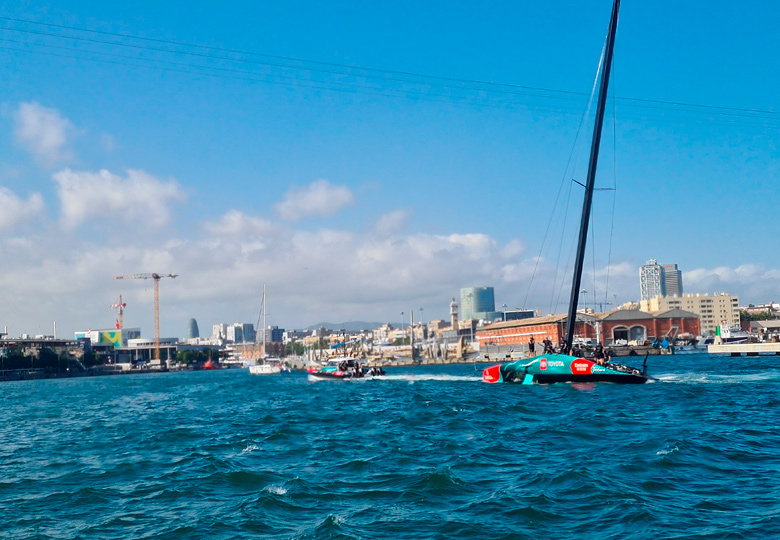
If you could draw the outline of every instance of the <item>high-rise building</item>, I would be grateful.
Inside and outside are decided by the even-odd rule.
[[[659,296],[663,297],[666,296],[666,292],[664,271],[664,267],[657,263],[656,259],[649,259],[646,264],[639,269],[641,301],[645,301]]]
[[[227,326],[226,337],[226,341],[234,343],[240,343],[244,341],[243,330],[241,323],[236,323],[231,325]]]
[[[460,306],[460,318],[464,321],[474,319],[479,319],[494,320],[502,317],[502,314],[495,311],[494,291],[493,287],[475,287],[473,288],[462,288],[460,292],[461,299]]]
[[[243,342],[251,343],[256,341],[256,333],[254,328],[254,324],[250,323],[241,323],[240,325],[242,330]]]
[[[678,269],[677,264],[663,264],[665,287],[665,296],[682,296],[684,292],[683,289],[682,272]]]
[[[199,338],[199,331],[198,327],[197,322],[193,317],[188,322],[186,335],[186,339],[192,339]]]
[[[212,333],[212,337],[216,339],[227,339],[227,324],[223,323],[218,324],[214,324],[212,328],[213,328]]]
[[[271,343],[282,343],[285,329],[274,326],[268,326],[265,330],[266,342]],[[262,342],[262,336],[261,339]]]
[[[253,323],[235,323],[232,325],[227,327],[227,341],[232,341],[235,343],[250,343],[254,342],[256,337]]]

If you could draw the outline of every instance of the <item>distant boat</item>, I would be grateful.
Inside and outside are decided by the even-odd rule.
[[[567,333],[563,350],[559,353],[542,354],[533,358],[489,367],[483,371],[483,381],[491,383],[506,382],[517,382],[522,384],[568,382],[592,382],[601,381],[634,384],[646,382],[649,378],[646,372],[646,364],[640,369],[607,361],[601,351],[595,354],[595,361],[570,354],[573,342],[577,313],[578,298],[580,289],[588,230],[606,99],[618,19],[620,0],[614,0],[605,50],[597,106],[583,205],[567,321]]]
[[[216,363],[212,362],[212,358],[209,358],[202,368],[204,370],[215,370],[220,369],[220,366]]]
[[[724,324],[717,327],[717,335],[719,335],[723,343],[742,343],[747,342],[750,338],[754,336],[750,333],[742,329],[738,326],[730,327]]]
[[[248,360],[247,363],[250,374],[257,375],[273,375],[291,371],[282,362],[278,357],[266,356],[266,333],[267,323],[266,300],[266,287],[264,283],[263,290],[263,294],[261,311],[263,320],[262,335],[262,350],[258,359]],[[258,317],[258,327],[260,321]]]
[[[278,374],[282,372],[282,368],[281,361],[277,358],[266,357],[257,363],[248,365],[249,373],[255,375],[267,375]]]
[[[329,359],[324,366],[310,367],[308,371],[310,379],[316,380],[320,379],[343,380],[355,379],[385,375],[384,370],[380,367],[375,367],[369,368],[362,365],[356,359],[346,356],[340,356]]]

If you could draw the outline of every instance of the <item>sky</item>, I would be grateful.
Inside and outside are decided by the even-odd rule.
[[[546,314],[566,312],[574,240],[584,183],[593,119],[591,99],[611,9],[609,0],[530,2],[312,2],[157,2],[115,3],[65,0],[57,3],[5,2],[0,9],[0,324],[13,335],[58,333],[113,327],[118,295],[126,301],[125,324],[153,336],[152,280],[114,280],[114,276],[141,273],[178,274],[160,281],[161,335],[182,337],[192,316],[206,336],[214,323],[257,322],[266,283],[268,324],[288,328],[349,321],[404,322],[448,317],[449,304],[462,287],[494,286],[497,307],[536,309]],[[778,71],[772,67],[780,39],[775,27],[780,7],[766,2],[622,2],[580,303],[603,310],[639,298],[638,268],[649,259],[679,264],[686,293],[737,293],[742,304],[780,300],[780,254],[772,242],[780,225]]]

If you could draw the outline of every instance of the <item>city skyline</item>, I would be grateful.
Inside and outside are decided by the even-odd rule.
[[[571,179],[582,179],[591,121],[582,118],[598,64],[610,3],[401,4],[389,9],[352,3],[238,4],[217,13],[203,6],[178,3],[128,5],[67,1],[54,6],[7,5],[0,13],[5,90],[0,117],[0,322],[13,335],[47,333],[54,320],[62,336],[91,327],[111,328],[116,313],[109,307],[120,293],[127,303],[124,325],[154,332],[151,284],[114,282],[113,276],[140,272],[177,273],[180,277],[160,284],[161,335],[181,335],[192,316],[206,328],[221,321],[256,321],[264,282],[268,285],[268,324],[297,329],[328,320],[399,320],[401,311],[424,308],[425,318],[448,320],[449,301],[462,288],[491,284],[497,305],[560,313],[568,299],[568,257],[582,192]],[[733,226],[778,203],[777,73],[762,68],[767,54],[780,44],[773,26],[778,6],[661,2],[623,5],[616,47],[613,95],[605,125],[594,213],[581,301],[590,306],[638,300],[635,271],[650,255],[685,267],[685,293],[729,291],[746,304],[780,299],[780,257],[761,242],[743,240],[749,229]],[[776,212],[761,212],[761,230],[778,226]]]

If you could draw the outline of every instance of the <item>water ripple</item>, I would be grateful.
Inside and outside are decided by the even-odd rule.
[[[253,377],[239,370],[3,383],[0,395],[0,538],[19,539],[302,539],[343,538],[366,540],[392,538],[490,539],[557,538],[726,538],[759,539],[780,537],[780,437],[775,428],[780,422],[780,372],[769,358],[735,359],[691,355],[653,360],[660,382],[635,388],[616,385],[486,386],[472,365],[400,368],[383,380],[311,383],[302,372],[283,377]]]

